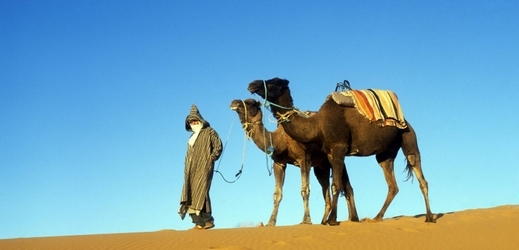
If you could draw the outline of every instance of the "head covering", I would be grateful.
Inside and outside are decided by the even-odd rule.
[[[186,118],[185,123],[185,125],[186,131],[191,132],[192,132],[192,130],[189,123],[190,120],[197,120],[201,122],[203,126],[203,128],[209,127],[211,125],[205,120],[204,120],[195,104],[192,104],[190,111],[190,112]]]

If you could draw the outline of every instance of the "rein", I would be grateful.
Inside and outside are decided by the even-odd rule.
[[[290,110],[291,109],[297,109],[294,107],[286,107],[273,103],[269,101],[268,102],[267,95],[268,93],[266,85],[266,81],[264,80],[263,79],[264,88],[265,92],[264,105],[268,110],[268,108],[270,105],[278,107],[278,108]]]
[[[280,114],[278,111],[276,114],[279,118],[277,120],[278,124],[281,123],[286,122],[290,122],[290,121],[289,117],[294,114],[297,113],[304,113],[294,106],[292,107],[287,107],[276,104],[267,100],[267,95],[268,91],[267,90],[266,82],[267,81],[263,80],[265,96],[264,100],[265,100],[264,104],[263,104],[266,109],[270,110],[272,110],[268,108],[271,106],[274,106],[282,109],[291,110],[284,114]]]
[[[246,138],[244,141],[243,153],[242,157],[242,161],[240,169],[236,175],[235,173],[235,179],[232,181],[227,180],[222,173],[218,170],[220,166],[221,161],[223,158],[225,151],[226,146],[229,139],[230,133],[231,133],[234,122],[234,118],[233,118],[229,131],[228,135],[223,148],[221,156],[218,162],[218,164],[214,172],[220,174],[220,175],[225,182],[229,183],[233,183],[237,181],[241,176],[244,165],[245,148],[245,144]]]

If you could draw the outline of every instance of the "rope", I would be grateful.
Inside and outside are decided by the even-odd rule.
[[[234,118],[233,118],[226,141],[225,141],[221,156],[219,160],[218,159],[218,164],[214,172],[220,174],[220,175],[225,182],[229,183],[233,183],[237,181],[241,176],[244,164],[244,156],[242,158],[242,163],[240,169],[236,175],[235,173],[235,179],[232,181],[227,180],[222,173],[218,170],[222,161],[225,151],[227,143],[229,139],[232,129],[234,122]],[[244,147],[244,153],[245,155],[245,145]]]
[[[265,96],[264,101],[265,101],[263,105],[264,105],[266,109],[270,110],[269,107],[270,105],[275,106],[279,108],[286,109],[294,109],[294,107],[286,107],[273,103],[269,101],[268,102],[267,95],[268,91],[267,89],[266,82],[267,81],[263,80],[265,92]]]
[[[266,154],[266,164],[267,170],[270,177],[272,175],[272,171],[269,169],[268,164],[268,156],[272,156],[273,151],[274,153],[274,148],[272,145],[272,133],[270,133],[270,143],[271,145],[268,149],[267,146],[266,137],[265,132],[266,134],[266,130],[265,126],[263,130],[264,144],[264,151]],[[250,124],[250,126],[252,126],[257,123],[261,123],[261,121],[257,121],[253,123],[246,122],[243,124],[243,128],[247,139],[252,138],[252,130],[247,130]],[[247,106],[243,100],[242,101],[245,111],[245,120],[247,120],[248,115]]]
[[[352,89],[348,80],[344,80],[341,84],[341,82],[337,83],[337,85],[335,89],[335,93],[336,92],[340,89],[341,89],[341,91],[349,90],[353,90]]]
[[[289,122],[290,122],[290,121],[289,117],[294,114],[298,112],[299,111],[294,110],[290,110],[292,111],[289,111],[284,114],[282,114],[278,112],[277,115],[278,117],[279,115],[278,122],[278,123]]]
[[[264,145],[264,149],[266,160],[266,167],[270,177],[272,175],[272,171],[270,167],[269,169],[269,163],[268,161],[269,157],[272,161],[272,155],[274,151],[274,148],[272,144],[272,133],[269,134],[270,138],[270,146],[271,147],[267,148],[266,132],[266,128],[263,129]]]

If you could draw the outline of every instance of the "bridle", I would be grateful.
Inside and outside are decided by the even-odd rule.
[[[272,110],[268,107],[273,106],[283,109],[290,110],[283,114],[276,112],[277,119],[277,123],[280,124],[284,122],[290,122],[290,121],[289,117],[293,115],[293,114],[297,114],[301,115],[305,117],[309,117],[306,113],[301,111],[296,107],[295,106],[289,107],[282,106],[278,104],[268,101],[267,98],[268,91],[267,90],[266,82],[267,81],[263,80],[264,90],[265,95],[264,99],[265,101],[263,105],[266,109],[270,110]]]
[[[252,127],[255,125],[263,123],[260,121],[255,121],[257,122],[253,122],[251,123],[247,122],[243,124],[243,129],[246,134],[246,135],[249,140],[252,136]]]
[[[260,120],[252,122],[246,122],[248,117],[248,113],[247,106],[243,100],[242,101],[245,110],[244,115],[244,120],[243,127],[244,131],[246,134],[247,138],[251,138],[252,136],[252,126],[259,124],[263,124],[264,123]],[[274,151],[273,142],[271,132],[269,135],[270,146],[268,148],[267,145],[266,134],[266,130],[264,127],[263,131],[264,143],[264,151],[267,155],[271,156]]]
[[[261,120],[253,122],[247,122],[248,120],[248,113],[247,106],[245,103],[245,101],[241,100],[243,104],[245,112],[244,113],[244,121],[242,126],[247,138],[251,138],[252,132],[252,126],[262,123]]]

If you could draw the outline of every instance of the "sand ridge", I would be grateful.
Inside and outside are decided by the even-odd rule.
[[[424,223],[425,215],[405,216],[398,216],[386,219],[382,222],[342,222],[339,226],[303,225],[220,229],[216,228],[209,230],[164,230],[152,232],[51,237],[8,239],[0,240],[0,250],[23,249],[55,250],[64,249],[92,249],[105,250],[124,249],[128,250],[137,249],[343,249],[347,248],[354,249],[491,249],[516,249],[519,245],[519,205],[506,205],[491,208],[473,209],[435,214],[438,223]]]

